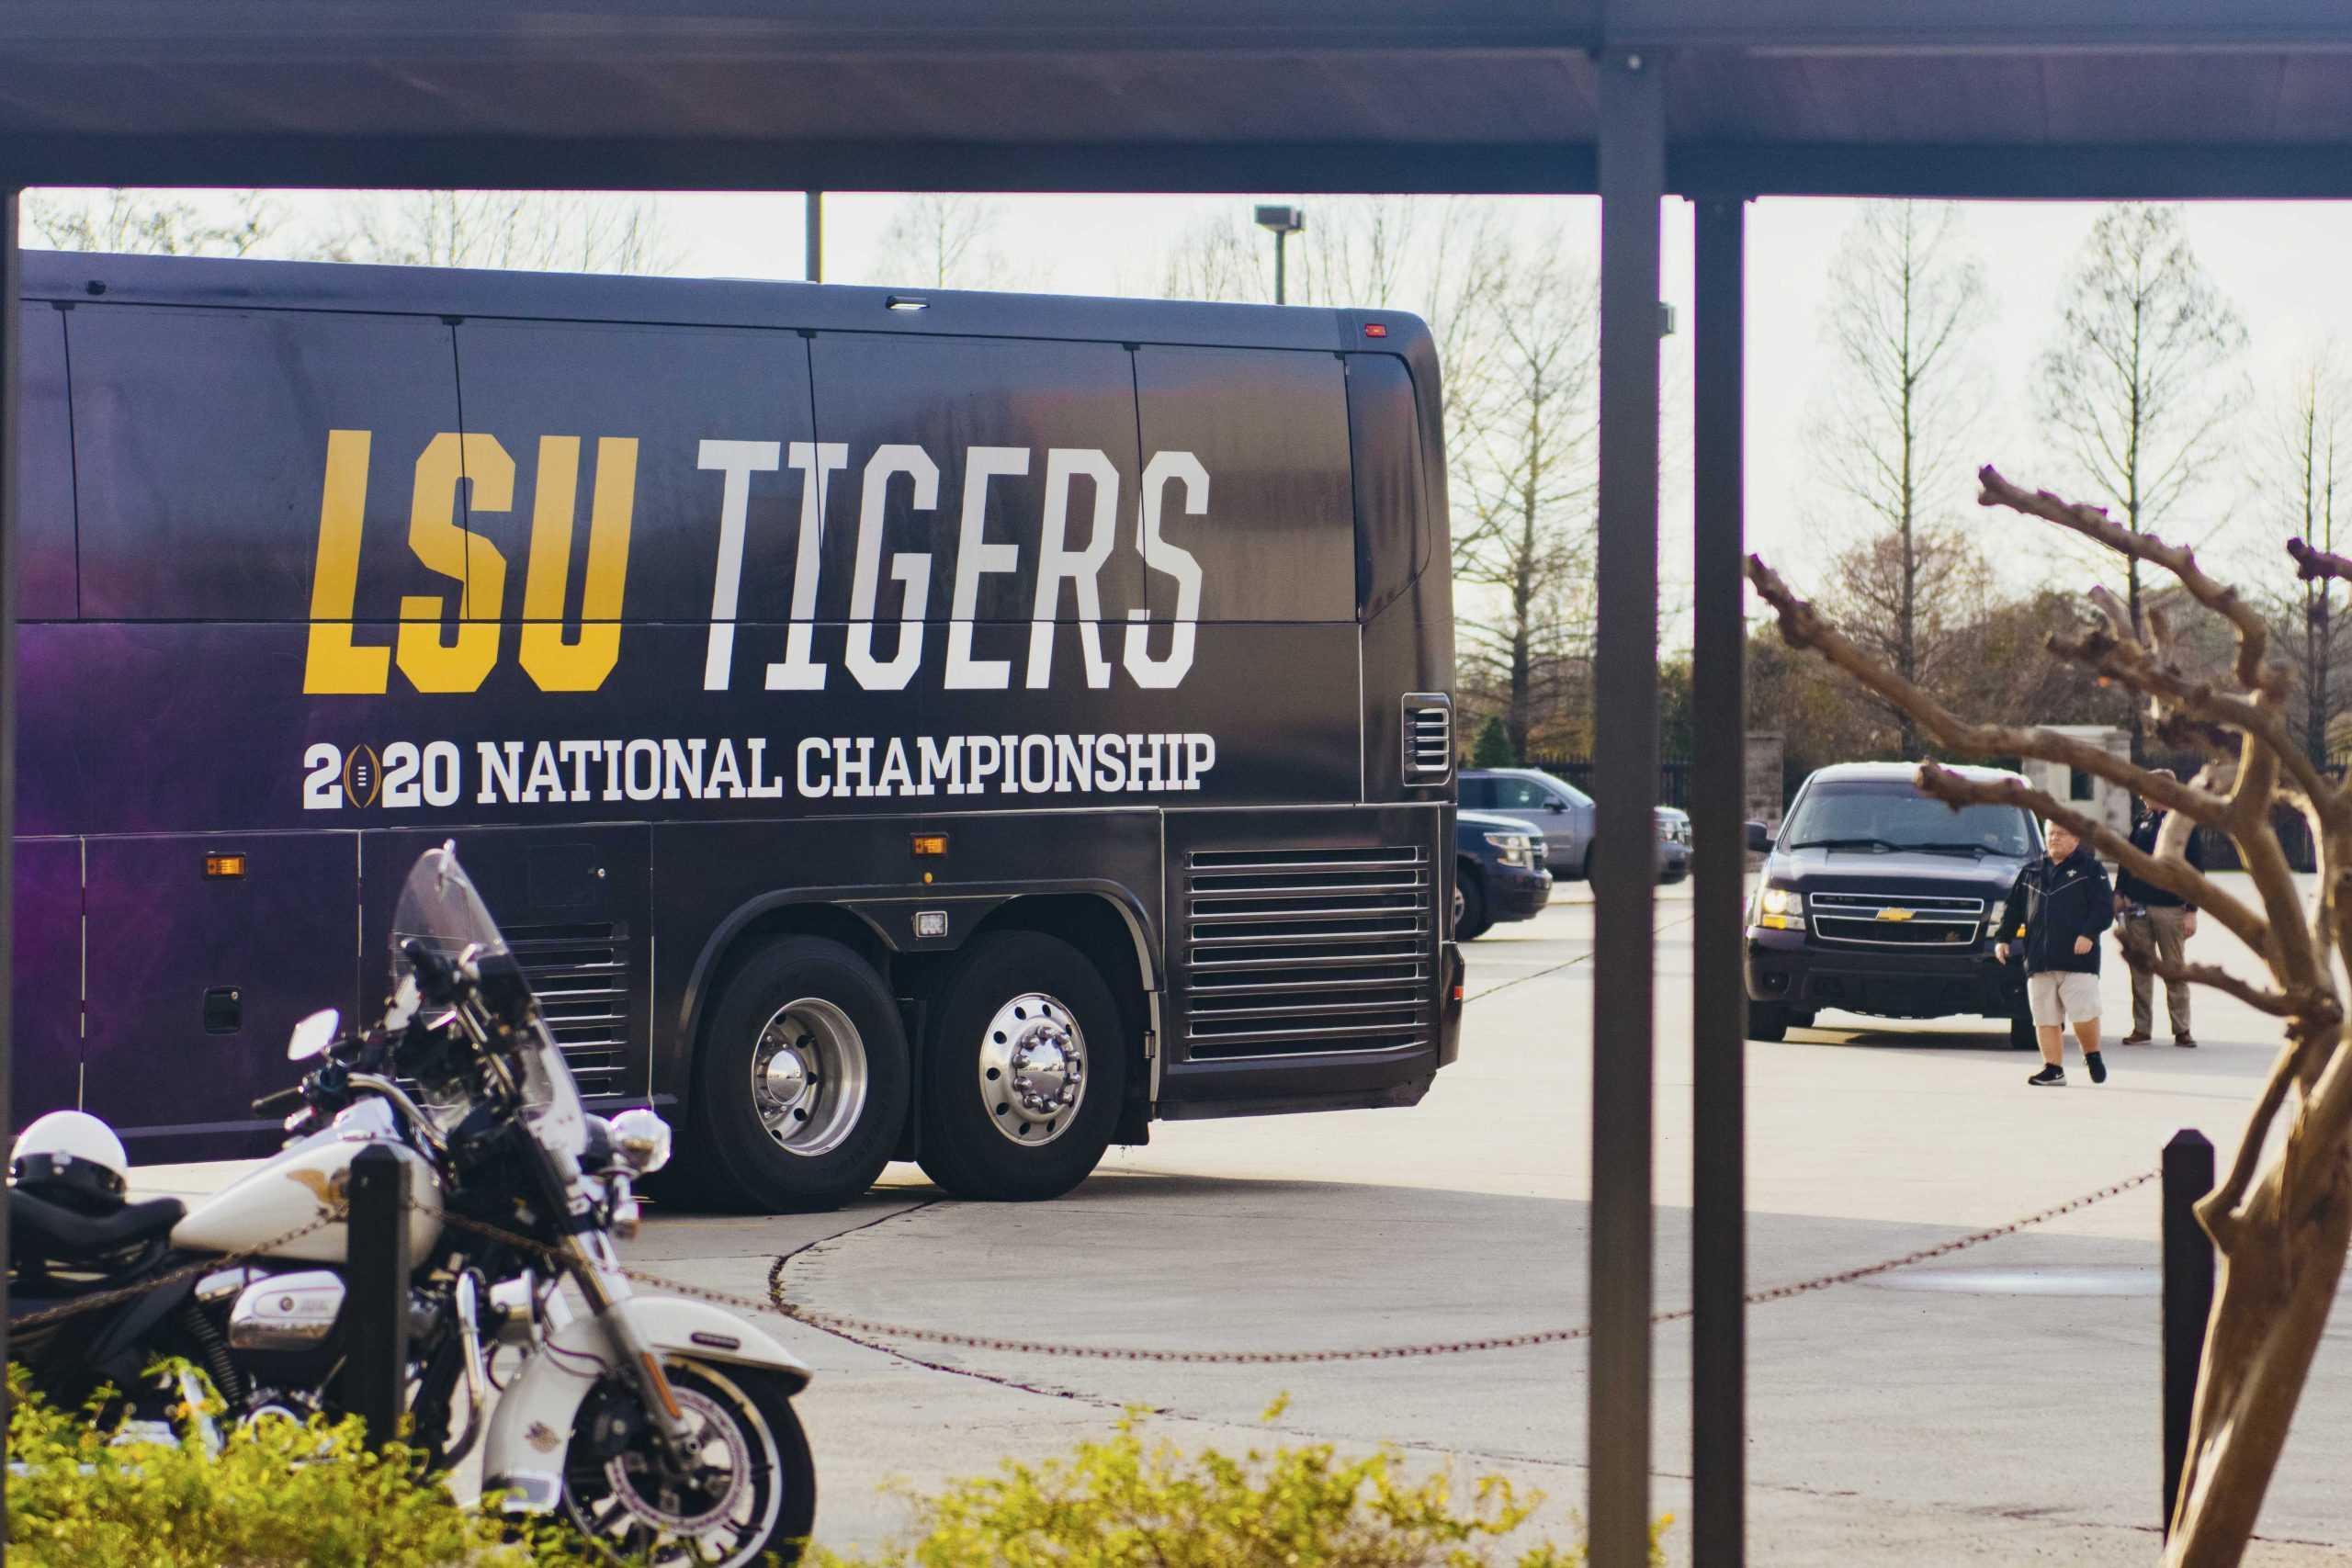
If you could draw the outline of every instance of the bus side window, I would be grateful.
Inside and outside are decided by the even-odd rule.
[[[1391,355],[1366,354],[1348,356],[1348,409],[1353,469],[1358,613],[1367,620],[1403,592],[1418,575],[1427,556],[1420,439],[1413,383],[1403,361]]]
[[[1197,558],[1204,578],[1200,618],[1207,622],[1352,622],[1347,423],[1342,369],[1333,355],[1296,351],[1143,347],[1134,355],[1145,459],[1168,451],[1192,452],[1211,477],[1205,517],[1193,518],[1170,506],[1161,513],[1165,537]],[[1169,579],[1156,573],[1148,587],[1154,617],[1168,615],[1175,600]]]
[[[408,547],[418,459],[437,434],[460,429],[452,329],[436,320],[294,310],[197,309],[108,304],[77,306],[68,319],[82,611],[92,619],[288,623],[395,620],[404,594],[438,593],[454,616],[462,583],[423,567]],[[313,571],[323,557],[330,570],[324,600],[313,604]],[[345,530],[337,520],[356,506],[361,526]],[[382,634],[361,632],[361,644],[382,641]]]
[[[77,614],[75,523],[67,388],[64,314],[46,303],[27,303],[20,310],[20,400],[17,482],[18,552],[17,615],[28,620],[73,619]]]

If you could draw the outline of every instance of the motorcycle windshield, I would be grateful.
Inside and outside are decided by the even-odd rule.
[[[404,949],[411,939],[451,961],[468,957],[480,973],[503,972],[514,993],[528,998],[528,987],[492,915],[459,863],[452,843],[424,852],[412,870],[394,911],[390,938],[393,981],[398,988],[413,971]],[[536,1139],[571,1171],[587,1146],[585,1115],[574,1081],[534,1002],[523,1009],[527,1017],[505,1021],[515,1025],[525,1117]]]

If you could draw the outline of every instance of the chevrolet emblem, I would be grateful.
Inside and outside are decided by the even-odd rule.
[[[1875,919],[1881,921],[1897,922],[1909,921],[1914,918],[1914,911],[1906,908],[1883,908],[1877,911]]]

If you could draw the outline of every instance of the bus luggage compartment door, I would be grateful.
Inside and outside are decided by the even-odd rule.
[[[110,838],[87,840],[87,1019],[82,1107],[116,1128],[134,1163],[228,1157],[266,1153],[281,1137],[279,1124],[254,1117],[251,1100],[296,1081],[284,1052],[293,1023],[322,1007],[349,1010],[355,1002],[357,887],[356,837],[346,832]]]
[[[537,992],[541,1011],[584,1097],[623,1096],[643,1104],[647,1091],[645,1046],[650,1006],[650,829],[641,826],[378,831],[366,837],[363,984],[372,994],[389,980],[389,922],[398,892],[419,853],[454,838],[458,856]]]
[[[14,884],[11,899],[12,979],[11,1107],[15,1132],[47,1111],[77,1108],[81,1064],[82,933],[81,842],[70,840],[18,840],[14,847]]]

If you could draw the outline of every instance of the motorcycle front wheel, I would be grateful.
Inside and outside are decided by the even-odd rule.
[[[629,1562],[741,1568],[771,1560],[797,1563],[812,1527],[817,1492],[813,1460],[783,1379],[758,1369],[671,1358],[663,1364],[692,1431],[690,1463],[683,1468],[662,1452],[634,1384],[614,1377],[603,1380],[581,1406],[564,1457],[563,1510],[588,1541]]]

